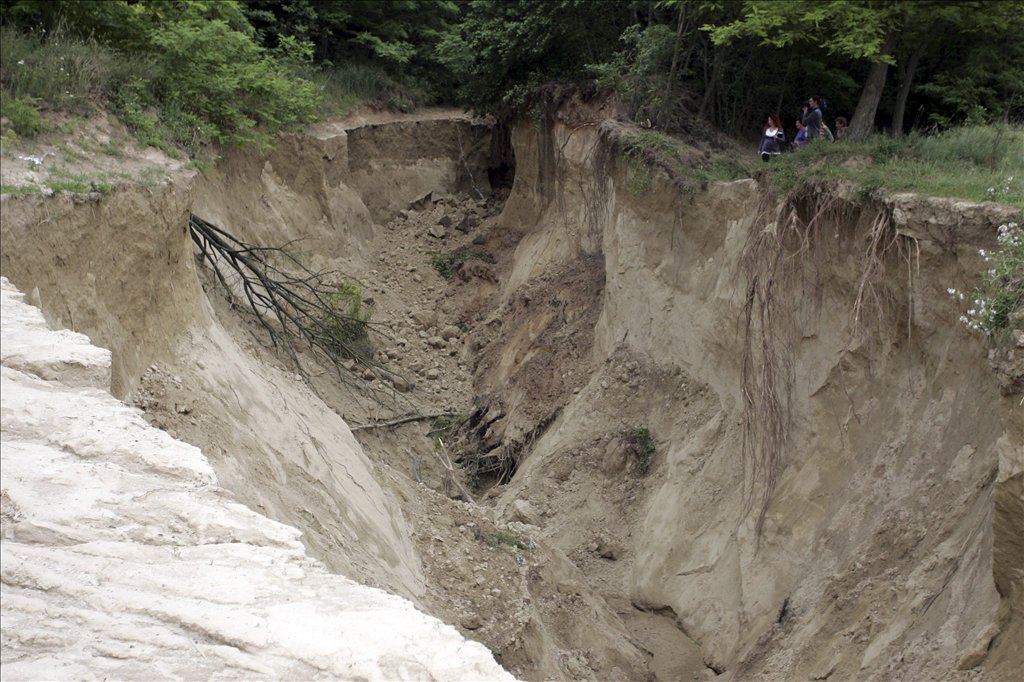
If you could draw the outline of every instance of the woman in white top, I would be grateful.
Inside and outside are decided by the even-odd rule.
[[[759,152],[763,161],[768,162],[772,156],[781,154],[782,149],[781,144],[786,140],[780,119],[777,114],[770,114],[764,127],[759,148]]]

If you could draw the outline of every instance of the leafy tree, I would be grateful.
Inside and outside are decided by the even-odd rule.
[[[149,105],[159,105],[165,126],[176,140],[194,150],[199,142],[212,141],[238,143],[264,142],[268,132],[313,118],[317,98],[311,84],[289,72],[292,66],[310,59],[310,47],[290,37],[280,41],[272,53],[257,42],[257,34],[237,0],[200,1],[196,0],[106,0],[102,3],[83,0],[13,0],[3,5],[3,23],[36,26],[43,35],[67,34],[90,37],[121,52],[126,58],[150,60],[157,68],[148,82],[120,83],[111,103],[134,126],[151,126],[143,112]]]
[[[615,49],[617,39],[630,20],[629,5],[615,0],[522,0],[514,3],[501,0],[471,0],[465,6],[462,20],[440,43],[438,50],[441,61],[452,71],[457,87],[455,94],[457,101],[479,112],[508,111],[519,108],[542,83],[553,80],[587,78],[590,74],[587,65],[605,61]]]

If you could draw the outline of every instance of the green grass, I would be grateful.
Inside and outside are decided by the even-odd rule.
[[[764,167],[767,179],[776,190],[784,192],[808,186],[820,178],[848,181],[861,193],[867,195],[875,191],[904,192],[969,200],[979,202],[991,201],[1024,208],[1024,128],[1003,126],[973,126],[953,129],[934,135],[918,134],[899,139],[877,136],[861,142],[814,143],[791,154],[785,154]]]
[[[154,67],[143,58],[137,56],[127,59],[115,51],[89,39],[74,38],[58,30],[46,34],[34,31],[22,31],[10,25],[0,28],[0,62],[3,66],[1,84],[5,99],[9,96],[16,99],[34,98],[39,108],[46,110],[61,110],[84,114],[91,113],[95,104],[102,101],[123,83],[133,77],[151,78]]]
[[[39,187],[31,185],[27,186],[5,185],[0,185],[0,194],[8,194],[16,196],[35,194],[41,191]]]
[[[56,192],[65,192],[75,194],[81,194],[98,193],[106,197],[112,192],[113,186],[107,177],[103,175],[92,177],[86,174],[72,173],[60,167],[51,170],[48,177],[44,182],[44,186]]]
[[[79,161],[87,159],[86,155],[72,148],[65,144],[59,143],[55,146],[63,155],[66,160],[73,161]]]

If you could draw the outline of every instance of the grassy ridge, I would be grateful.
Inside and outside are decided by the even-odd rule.
[[[950,197],[980,202],[991,201],[1024,208],[1024,128],[1004,125],[962,127],[935,134],[914,134],[901,138],[875,136],[863,142],[814,143],[782,156],[763,166],[768,181],[781,193],[820,179],[842,179],[850,182],[866,195],[878,190]]]

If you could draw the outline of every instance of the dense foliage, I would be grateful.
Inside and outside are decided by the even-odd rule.
[[[33,112],[43,109],[86,111],[91,103],[105,103],[150,143],[170,142],[193,149],[207,141],[243,143],[264,141],[269,133],[366,100],[405,111],[424,103],[448,103],[509,117],[523,111],[541,84],[552,81],[591,79],[619,91],[632,116],[662,130],[700,133],[709,125],[734,133],[754,134],[769,112],[779,112],[789,126],[809,94],[821,94],[827,101],[826,120],[842,115],[851,120],[850,136],[863,137],[880,127],[898,134],[931,127],[1022,120],[1024,105],[1024,2],[1013,0],[477,0],[0,0],[3,42],[0,60],[3,113],[26,136],[38,129]]]

